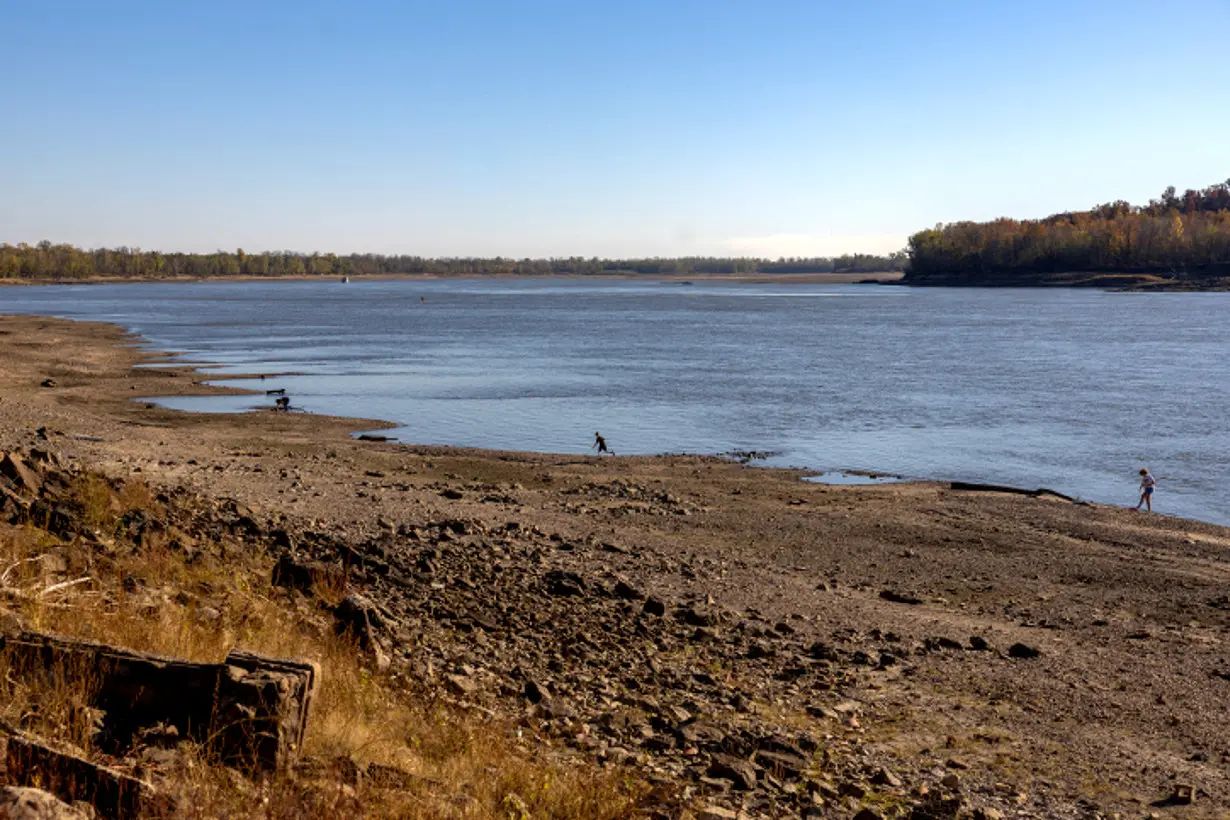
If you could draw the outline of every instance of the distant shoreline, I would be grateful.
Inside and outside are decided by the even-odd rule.
[[[998,273],[972,277],[966,273],[929,273],[919,278],[911,278],[907,273],[897,284],[914,287],[986,288],[991,289],[1014,288],[1090,288],[1121,292],[1219,292],[1230,291],[1230,277],[1212,277],[1197,279],[1168,278],[1155,273],[1138,273],[1076,271],[1063,273],[1015,275]]]
[[[1001,275],[973,278],[959,274],[931,274],[914,279],[898,270],[860,273],[768,273],[728,274],[716,273],[660,274],[616,273],[592,274],[550,273],[525,275],[508,273],[442,274],[352,274],[347,277],[350,282],[377,281],[417,281],[478,279],[513,280],[557,279],[562,280],[659,282],[663,283],[726,282],[749,284],[849,284],[868,283],[926,288],[937,287],[1002,289],[1009,288],[1089,288],[1120,292],[1230,292],[1230,277],[1215,277],[1203,279],[1174,279],[1151,273],[1131,274],[1089,271],[1007,277]],[[298,275],[260,276],[244,275],[205,277],[120,277],[0,279],[0,286],[98,285],[156,283],[312,281],[340,282],[340,275]]]
[[[864,282],[887,283],[900,283],[904,274],[898,271],[883,271],[860,273],[828,273],[718,274],[648,274],[626,273],[596,274],[545,274],[523,275],[506,273],[451,275],[429,274],[352,274],[347,277],[351,282],[366,281],[492,279],[570,279],[663,282],[718,281],[771,284],[809,283],[824,284],[847,284]],[[147,283],[238,282],[289,281],[339,281],[341,277],[334,275],[301,275],[267,276],[238,275],[209,277],[95,277],[76,279],[47,278],[33,279],[0,279],[0,286],[92,285]]]

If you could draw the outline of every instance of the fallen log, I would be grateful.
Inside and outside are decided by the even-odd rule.
[[[68,803],[82,801],[91,805],[100,816],[108,818],[135,818],[157,806],[173,810],[168,797],[158,793],[152,785],[74,754],[56,749],[36,738],[25,734],[8,738],[6,754],[7,778],[16,784],[46,790]]]
[[[124,753],[141,729],[163,723],[175,726],[180,737],[193,739],[230,764],[257,771],[272,771],[292,762],[301,748],[311,705],[320,676],[319,665],[308,661],[271,658],[233,650],[222,663],[197,663],[95,643],[23,631],[15,636],[0,635],[0,653],[7,661],[10,676],[38,681],[49,676],[81,686],[92,706],[104,711],[104,733],[111,753]]]
[[[954,481],[950,483],[950,490],[977,492],[992,492],[1017,494],[1035,497],[1046,495],[1053,496],[1074,503],[1078,503],[1076,499],[1070,496],[1048,488],[1040,488],[1032,490],[1004,485]]]

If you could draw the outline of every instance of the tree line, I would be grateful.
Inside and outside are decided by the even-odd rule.
[[[576,275],[629,274],[662,275],[821,273],[861,273],[904,270],[904,251],[885,256],[857,254],[834,257],[765,259],[693,257],[681,258],[609,259],[575,257],[540,259],[484,258],[430,258],[408,255],[305,253],[286,251],[247,253],[242,250],[207,253],[168,253],[124,247],[88,250],[44,240],[36,245],[0,243],[0,279],[77,280],[96,278],[128,278],[330,276],[425,274],[443,276],[503,275]]]
[[[998,219],[990,222],[957,222],[918,232],[909,238],[906,283],[1003,284],[1044,278],[1049,274],[1084,272],[1137,274],[1151,273],[1177,279],[1202,279],[1230,276],[1230,179],[1223,183],[1178,195],[1173,185],[1144,207],[1118,201],[1098,206],[1087,211],[1059,213],[1039,220]]]

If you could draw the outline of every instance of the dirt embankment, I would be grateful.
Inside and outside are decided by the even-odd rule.
[[[604,767],[625,766],[661,786],[677,809],[758,816],[1084,817],[1107,814],[1225,817],[1230,801],[1230,650],[1230,529],[1051,497],[960,491],[934,483],[835,488],[800,481],[797,473],[756,469],[702,457],[596,458],[420,447],[355,441],[348,432],[374,423],[274,411],[226,417],[175,413],[131,401],[131,397],[208,391],[191,370],[173,366],[133,369],[141,356],[114,327],[25,317],[0,319],[0,449],[51,445],[66,459],[216,501],[234,498],[264,521],[261,543],[292,577],[321,578],[338,571],[378,609],[368,651],[379,668],[436,690],[463,708],[518,721],[530,738]],[[1194,803],[1169,800],[1178,786],[1192,786]]]

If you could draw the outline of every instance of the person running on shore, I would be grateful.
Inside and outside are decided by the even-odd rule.
[[[1147,510],[1151,512],[1151,499],[1156,482],[1154,478],[1149,472],[1147,468],[1141,468],[1140,473],[1141,478],[1140,483],[1141,498],[1134,509],[1139,510],[1142,504],[1146,505]]]
[[[607,453],[613,455],[613,452],[609,450],[605,439],[599,432],[595,432],[595,441],[591,448],[592,449],[596,449],[598,454]]]

